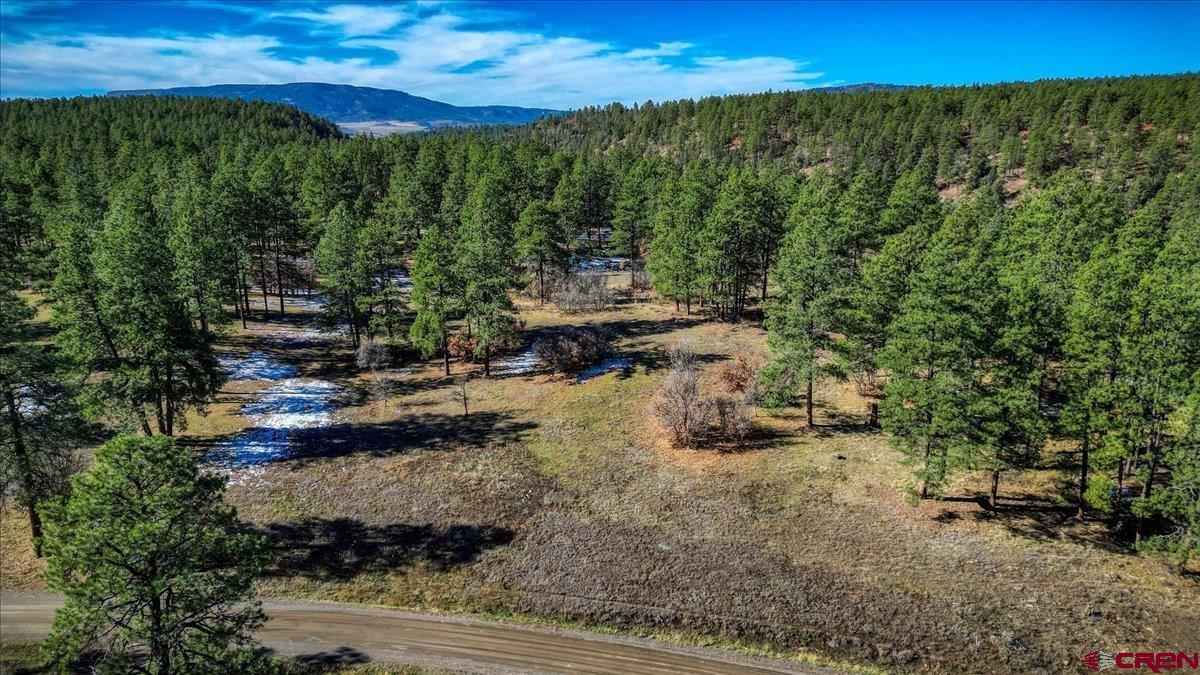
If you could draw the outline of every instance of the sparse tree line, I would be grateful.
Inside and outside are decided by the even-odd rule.
[[[753,397],[703,398],[693,365],[678,367],[676,394],[705,401],[705,423],[734,438],[747,432],[746,400],[774,409],[803,403],[809,425],[828,376],[849,378],[880,403],[880,421],[914,466],[919,496],[939,496],[958,470],[991,470],[995,494],[1004,471],[1037,466],[1048,440],[1069,441],[1081,450],[1074,499],[1084,508],[1133,522],[1138,543],[1184,561],[1200,547],[1200,183],[1194,161],[1197,77],[1182,76],[843,95],[771,94],[579,113],[515,131],[346,139],[332,125],[284,106],[226,101],[140,98],[0,103],[1,336],[5,492],[29,507],[31,529],[41,545],[40,504],[62,504],[79,446],[94,442],[98,428],[171,437],[212,400],[222,383],[212,344],[227,326],[286,311],[285,296],[321,292],[326,323],[343,326],[355,345],[404,339],[451,371],[452,341],[489,367],[520,327],[512,295],[522,288],[543,303],[588,255],[627,256],[633,283],[642,265],[654,291],[686,313],[699,312],[724,321],[763,320],[773,357],[753,382]],[[29,292],[49,298],[51,330],[34,321]],[[1015,202],[1003,181],[1023,171],[1036,185]],[[121,446],[124,454],[177,452],[164,446]],[[967,193],[961,200],[942,199],[948,180]],[[948,124],[960,144],[941,144]]]

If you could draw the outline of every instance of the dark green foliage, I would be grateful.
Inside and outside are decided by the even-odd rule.
[[[251,597],[253,580],[266,564],[267,548],[261,537],[241,532],[234,510],[224,502],[224,482],[216,476],[199,474],[188,449],[176,448],[170,439],[122,436],[106,444],[96,452],[94,467],[74,479],[70,500],[47,508],[46,551],[49,557],[47,583],[66,597],[44,646],[58,667],[64,669],[98,649],[103,652],[96,667],[105,672],[196,673],[251,672],[264,669],[265,656],[249,636],[266,619],[257,603],[242,604]]]
[[[912,278],[911,289],[889,329],[889,340],[879,356],[880,363],[890,371],[883,407],[885,428],[895,436],[895,444],[916,464],[921,496],[940,493],[953,471],[981,467],[984,456],[977,419],[983,413],[984,395],[980,390],[977,364],[987,355],[994,276],[990,260],[990,247],[998,205],[981,198],[960,206],[948,218],[932,240]]]

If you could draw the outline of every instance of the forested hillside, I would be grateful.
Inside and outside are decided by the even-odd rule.
[[[837,382],[851,380],[913,473],[905,478],[913,501],[946,497],[956,474],[983,472],[994,508],[1008,472],[1040,467],[1051,449],[1068,457],[1046,496],[1110,525],[1111,544],[1155,554],[1184,569],[1200,556],[1200,140],[1200,76],[1183,75],[854,93],[778,93],[587,110],[501,133],[466,132],[415,137],[345,138],[329,123],[284,106],[217,100],[136,97],[0,102],[3,241],[3,436],[6,477],[27,505],[58,497],[66,452],[80,442],[79,420],[148,435],[179,433],[191,411],[208,409],[223,383],[212,344],[249,318],[283,315],[285,295],[320,290],[325,325],[344,327],[355,347],[385,344],[440,360],[445,373],[472,359],[490,376],[493,359],[520,342],[519,295],[538,303],[588,301],[589,262],[618,259],[633,289],[673,303],[678,317],[765,326],[771,360],[741,380],[745,397],[717,400],[721,432],[670,423],[677,446],[737,448],[750,423],[744,405],[775,413],[798,406],[802,425],[814,427],[814,401]],[[29,298],[44,293],[53,318],[53,348],[33,324]],[[664,386],[697,387],[692,365],[682,357]]]
[[[1131,175],[1148,168],[1151,173],[1164,171],[1180,139],[1191,139],[1200,121],[1200,76],[1187,76],[1060,80],[965,87],[934,87],[846,93],[800,92],[767,93],[654,103],[629,108],[620,104],[591,108],[536,122],[531,135],[563,148],[604,151],[623,145],[638,154],[655,153],[680,162],[697,156],[732,162],[766,163],[776,159],[793,168],[831,165],[853,169],[863,166],[882,176],[896,176],[920,162],[929,165],[941,181],[964,181],[973,188],[996,174],[1007,177],[1024,168],[1031,179],[1045,177],[1064,166],[1081,166]]]

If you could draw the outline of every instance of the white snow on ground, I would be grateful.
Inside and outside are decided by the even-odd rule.
[[[29,386],[23,386],[16,389],[14,393],[14,398],[16,399],[18,411],[23,415],[32,416],[40,415],[46,412],[47,408],[41,403],[32,398],[34,392]]]
[[[615,271],[627,269],[630,263],[629,257],[613,256],[605,257],[590,257],[581,259],[578,263],[577,268],[578,272],[611,271]]]
[[[301,309],[315,311],[320,311],[324,309],[325,305],[325,301],[316,295],[311,297],[285,297],[285,305],[295,309]]]
[[[204,462],[229,474],[231,483],[242,483],[262,473],[265,464],[293,457],[292,432],[303,429],[317,429],[327,427],[335,421],[335,398],[342,390],[338,385],[325,381],[297,377],[297,366],[282,363],[266,352],[255,350],[244,356],[229,354],[220,357],[221,365],[233,380],[271,380],[274,384],[252,394],[252,400],[241,407],[241,413],[249,418],[250,425],[229,439],[219,443],[202,458]],[[315,342],[329,341],[335,334],[310,326],[284,327],[250,331],[256,338],[284,348]],[[320,297],[284,298],[288,308],[318,311],[325,305]]]
[[[298,369],[293,365],[281,363],[266,353],[255,350],[244,356],[233,354],[221,355],[218,360],[221,367],[226,373],[230,380],[265,380],[272,381],[295,376]]]
[[[587,380],[614,370],[626,370],[632,367],[632,361],[627,357],[613,357],[586,369],[580,373],[576,379],[576,383],[581,383]]]
[[[412,286],[413,284],[411,279],[404,268],[397,268],[391,271],[390,279],[393,284],[402,290],[411,291]]]
[[[289,435],[295,430],[327,427],[334,422],[335,405],[332,399],[341,391],[341,387],[325,381],[287,378],[256,394],[257,399],[242,406],[241,412],[251,418],[252,425],[229,440],[220,444],[205,456],[205,461],[230,473],[232,481],[236,483],[258,473],[262,465],[291,457],[293,453]]]
[[[496,360],[493,365],[495,372],[501,375],[520,375],[527,374],[536,369],[539,364],[539,360],[533,348],[530,347],[519,355],[507,358]]]

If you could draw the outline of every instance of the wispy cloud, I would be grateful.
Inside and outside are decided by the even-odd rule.
[[[680,41],[624,46],[598,40],[519,29],[516,24],[475,15],[473,7],[342,4],[324,7],[301,5],[264,6],[226,5],[224,9],[254,14],[246,34],[234,31],[199,33],[182,32],[123,35],[84,31],[71,35],[39,33],[36,25],[24,27],[28,37],[4,38],[0,94],[47,96],[73,92],[226,83],[273,83],[297,81],[324,81],[400,89],[459,104],[505,104],[570,108],[618,100],[628,102],[801,87],[822,76],[803,62],[775,56],[731,57]],[[287,23],[305,26],[311,37],[303,41],[288,36]]]
[[[410,15],[400,7],[377,5],[334,5],[319,10],[295,9],[284,11],[273,11],[266,14],[271,18],[293,19],[335,29],[342,34],[348,36],[376,35],[384,33],[408,19]]]

